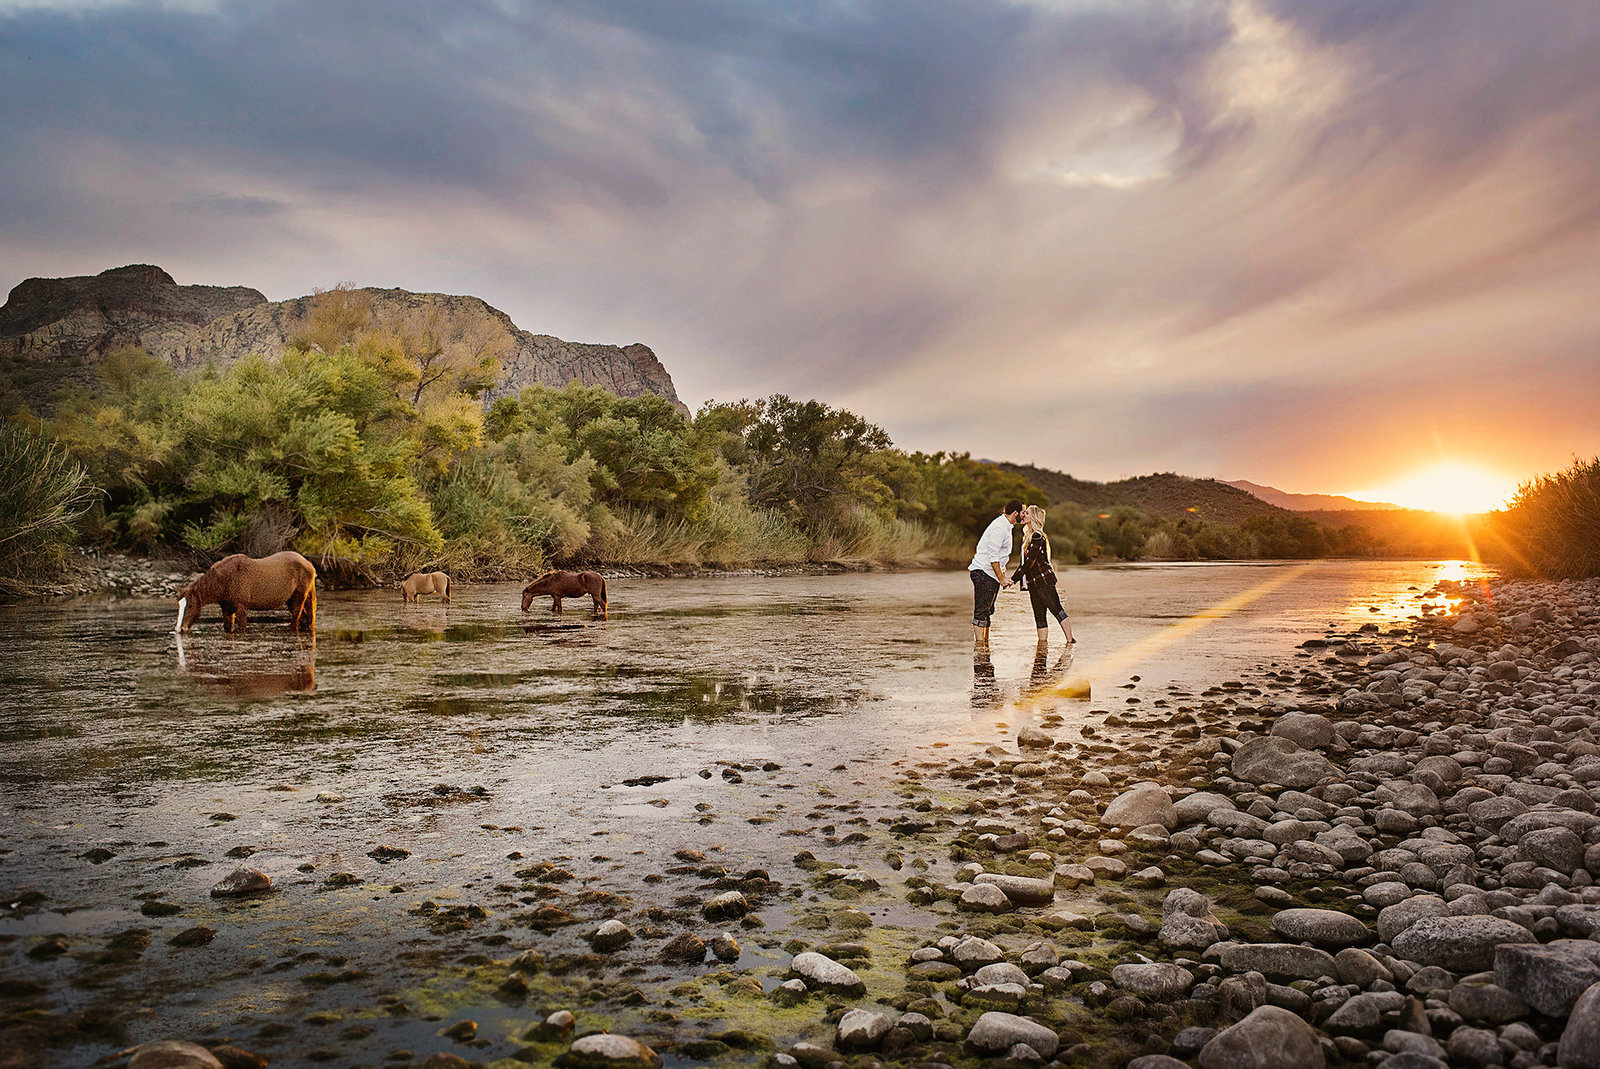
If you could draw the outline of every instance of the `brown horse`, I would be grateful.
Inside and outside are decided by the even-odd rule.
[[[198,620],[205,604],[217,604],[221,607],[226,631],[243,631],[247,624],[247,610],[271,609],[288,605],[292,631],[315,631],[315,568],[305,557],[295,551],[285,551],[256,560],[243,554],[231,555],[216,563],[204,574],[179,592],[179,632],[186,631]]]
[[[551,596],[554,612],[562,612],[562,598],[590,595],[595,614],[604,617],[607,611],[607,591],[605,579],[595,571],[574,572],[568,571],[551,571],[542,575],[527,585],[522,592],[522,611],[528,612],[534,597],[546,595]]]
[[[414,573],[401,582],[401,586],[404,602],[409,603],[416,602],[421,594],[439,594],[443,604],[450,604],[450,579],[446,573],[440,571],[428,573]]]

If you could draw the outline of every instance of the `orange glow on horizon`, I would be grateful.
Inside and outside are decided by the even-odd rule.
[[[1382,488],[1352,492],[1348,496],[1362,500],[1389,502],[1404,507],[1453,514],[1483,513],[1502,507],[1516,492],[1517,482],[1495,471],[1467,463],[1449,461],[1422,468]]]

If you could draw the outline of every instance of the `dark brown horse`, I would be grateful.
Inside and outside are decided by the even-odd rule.
[[[272,609],[288,605],[291,630],[312,632],[315,628],[315,568],[305,557],[295,551],[286,551],[256,560],[243,554],[231,555],[216,563],[204,574],[179,592],[179,632],[186,631],[198,620],[205,605],[218,603],[222,612],[226,631],[243,631],[247,625],[247,610]]]
[[[528,611],[535,597],[547,595],[552,597],[553,610],[559,614],[562,610],[562,598],[590,595],[595,614],[604,617],[607,612],[607,591],[605,579],[599,573],[592,571],[575,572],[567,571],[551,571],[542,575],[527,585],[522,592],[522,611]]]

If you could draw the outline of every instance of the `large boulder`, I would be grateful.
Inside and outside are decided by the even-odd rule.
[[[1241,1021],[1219,1033],[1206,1044],[1199,1054],[1200,1069],[1323,1069],[1325,1061],[1316,1031],[1296,1014],[1280,1007],[1268,1005],[1257,1008]]]
[[[1025,1044],[1047,1060],[1055,1054],[1059,1044],[1059,1038],[1053,1030],[1030,1019],[999,1011],[988,1011],[981,1015],[968,1034],[967,1041],[974,1049],[983,1054],[1003,1054],[1019,1043]]]
[[[1139,995],[1165,1001],[1179,998],[1188,992],[1195,982],[1195,975],[1179,965],[1168,963],[1117,964],[1112,971],[1112,980],[1119,987]]]
[[[1132,828],[1153,824],[1158,824],[1169,829],[1177,826],[1177,815],[1170,796],[1165,788],[1153,783],[1141,783],[1121,794],[1109,804],[1101,817],[1101,823],[1107,827]]]
[[[838,1022],[836,1042],[837,1049],[843,1051],[865,1051],[877,1049],[882,1043],[884,1037],[893,1027],[893,1023],[887,1015],[878,1011],[856,1008],[845,1013]]]
[[[1529,944],[1505,944],[1496,948],[1494,963],[1495,983],[1517,995],[1530,1006],[1550,1018],[1566,1017],[1584,992],[1600,981],[1600,943],[1589,940],[1557,940],[1547,945]]]
[[[1285,738],[1306,749],[1321,749],[1329,745],[1335,737],[1334,725],[1328,718],[1317,714],[1293,712],[1285,714],[1272,724],[1271,731],[1272,736]]]
[[[1285,983],[1296,980],[1314,980],[1324,977],[1337,977],[1338,971],[1334,957],[1323,950],[1294,944],[1252,944],[1238,943],[1223,949],[1220,956],[1223,967],[1233,973],[1259,972],[1270,980]]]
[[[1326,909],[1294,908],[1278,912],[1273,919],[1273,927],[1286,938],[1330,949],[1340,949],[1372,942],[1372,933],[1362,921],[1346,913]]]
[[[1600,1069],[1600,983],[1588,988],[1574,1006],[1561,1036],[1557,1063],[1560,1069]]]
[[[662,1069],[663,1059],[649,1047],[627,1036],[605,1033],[582,1036],[572,1044],[564,1060],[564,1064],[581,1069]]]
[[[1232,772],[1235,777],[1254,784],[1274,783],[1293,788],[1309,788],[1325,778],[1338,775],[1338,769],[1318,752],[1305,749],[1289,739],[1278,736],[1268,736],[1250,740],[1242,745],[1232,759]]]
[[[1432,965],[1458,972],[1486,971],[1494,967],[1497,947],[1503,944],[1536,943],[1536,939],[1529,930],[1511,921],[1489,916],[1442,916],[1419,920],[1395,937],[1392,944],[1396,956],[1426,966]]]
[[[1177,800],[1173,805],[1179,825],[1193,824],[1205,821],[1211,812],[1218,809],[1234,810],[1238,807],[1229,797],[1214,792],[1198,791]]]
[[[865,992],[865,984],[856,973],[847,967],[817,952],[807,951],[795,956],[790,963],[790,971],[807,983],[808,987],[825,989],[850,994],[860,994]]]

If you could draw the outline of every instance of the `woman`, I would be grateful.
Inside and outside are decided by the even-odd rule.
[[[1023,509],[1024,541],[1022,557],[1018,568],[1012,577],[1012,581],[1024,580],[1029,593],[1040,644],[1048,641],[1047,612],[1060,622],[1067,644],[1075,643],[1068,615],[1062,605],[1056,586],[1056,576],[1051,565],[1049,544],[1044,532],[1046,512],[1035,505],[1028,505]]]

